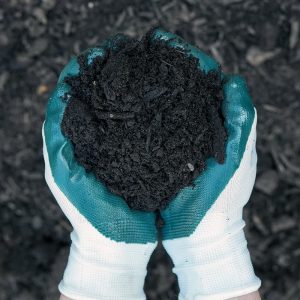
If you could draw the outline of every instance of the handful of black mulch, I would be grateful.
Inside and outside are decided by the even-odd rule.
[[[108,50],[104,57],[98,57],[89,65],[86,53],[79,57],[80,75],[73,77],[69,77],[65,80],[71,87],[70,94],[61,126],[63,134],[72,142],[76,159],[86,170],[94,173],[98,180],[105,184],[111,192],[121,196],[131,208],[148,211],[165,208],[182,188],[192,185],[194,180],[205,168],[205,160],[212,156],[220,163],[224,162],[226,134],[221,108],[223,94],[220,70],[203,73],[198,66],[198,59],[180,49],[172,48],[162,41],[152,39],[151,31],[140,41],[129,38],[124,39],[121,46]]]

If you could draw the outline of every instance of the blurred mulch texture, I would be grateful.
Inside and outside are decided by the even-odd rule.
[[[109,35],[119,32],[140,37],[152,26],[160,24],[212,54],[222,65],[226,72],[240,73],[247,78],[258,113],[258,176],[253,194],[245,213],[247,223],[246,232],[256,271],[263,280],[262,293],[265,300],[299,300],[300,288],[300,102],[300,16],[300,2],[290,0],[221,0],[125,1],[106,0],[91,2],[80,0],[12,0],[1,2],[0,15],[0,190],[0,300],[56,299],[58,294],[56,287],[67,259],[70,226],[53,199],[43,179],[43,166],[41,129],[46,102],[60,72],[72,54],[77,54],[88,47],[96,44]],[[158,300],[177,299],[177,284],[170,270],[170,262],[160,247],[150,262],[145,288],[149,299]]]

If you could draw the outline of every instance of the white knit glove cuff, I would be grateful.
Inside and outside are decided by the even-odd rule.
[[[79,300],[94,300],[98,299],[117,300],[129,299],[138,300],[145,300],[145,295],[143,291],[144,280],[147,272],[146,269],[148,258],[147,248],[145,250],[145,261],[143,264],[139,258],[142,255],[132,252],[131,253],[132,260],[126,261],[127,257],[120,257],[115,259],[119,261],[123,261],[124,265],[112,265],[86,257],[76,246],[76,242],[73,242],[70,251],[68,262],[63,279],[59,285],[60,292],[72,299]],[[102,254],[102,258],[106,256],[109,249],[104,250]],[[137,258],[137,264],[132,263],[133,258]],[[74,240],[74,234],[72,238]]]
[[[219,239],[215,239],[210,243],[207,241],[194,244],[184,242],[179,246],[180,238],[176,242],[176,247],[172,241],[164,241],[164,246],[172,258],[175,266],[173,272],[177,274],[180,288],[180,295],[179,299],[186,300],[222,300],[250,293],[259,289],[261,283],[259,279],[255,276],[243,230],[244,222],[236,223],[232,231],[227,233],[227,235]]]

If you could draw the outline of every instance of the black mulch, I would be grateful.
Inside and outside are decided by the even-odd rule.
[[[263,280],[261,292],[266,300],[298,300],[300,292],[300,194],[300,40],[300,4],[298,0],[225,0],[213,1],[209,0],[121,1],[106,0],[93,2],[74,0],[12,0],[0,2],[0,15],[0,202],[0,299],[57,299],[57,283],[62,274],[68,251],[70,226],[57,206],[43,180],[43,168],[41,126],[44,116],[45,105],[59,73],[72,54],[76,54],[112,34],[122,32],[134,37],[140,37],[151,27],[159,24],[210,53],[221,63],[226,72],[240,73],[247,78],[258,113],[258,176],[253,194],[245,212],[247,224],[246,232],[253,260],[257,273]],[[176,299],[176,283],[174,277],[170,275],[169,262],[160,248],[151,259],[146,285],[146,291],[149,299]]]
[[[223,125],[224,118],[221,109],[223,98],[223,85],[220,69],[206,74],[199,69],[199,61],[188,53],[167,46],[165,42],[154,41],[152,28],[140,41],[122,35],[123,41],[115,42],[116,49],[109,51],[104,58],[98,57],[89,65],[88,58],[89,52],[79,56],[80,72],[78,76],[72,76],[65,79],[71,88],[66,100],[67,104],[61,124],[62,133],[72,142],[76,159],[85,169],[95,174],[98,180],[106,185],[111,192],[122,197],[130,208],[146,211],[154,211],[158,209],[164,209],[182,188],[193,185],[193,182],[205,168],[205,161],[212,156],[220,163],[224,163],[225,153],[226,130]]]

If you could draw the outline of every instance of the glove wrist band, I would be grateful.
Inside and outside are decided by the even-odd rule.
[[[59,285],[59,289],[62,294],[75,300],[94,300],[98,299],[121,300],[126,299],[141,300],[145,300],[145,296],[143,291],[144,279],[147,272],[146,267],[146,263],[139,268],[130,266],[108,265],[96,263],[88,260],[78,252],[75,246],[72,244],[67,266],[62,280]]]
[[[175,266],[172,271],[177,274],[180,287],[181,299],[206,300],[214,299],[219,300],[228,299],[232,297],[243,295],[257,290],[260,286],[260,280],[255,276],[243,230],[241,229],[231,234],[227,233],[226,237],[218,242],[203,246],[200,243],[191,247],[185,247],[184,251],[177,250],[165,241],[164,245],[171,256]]]

